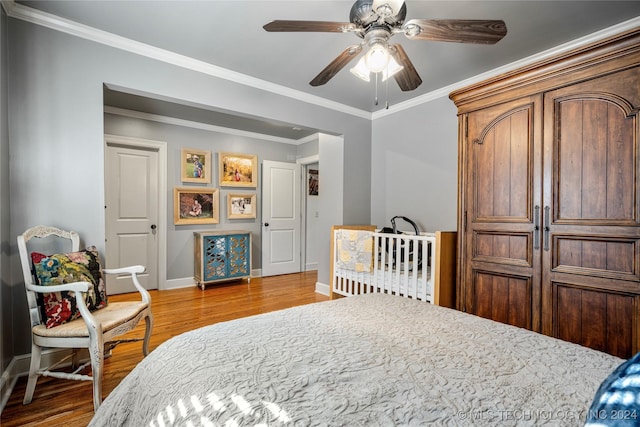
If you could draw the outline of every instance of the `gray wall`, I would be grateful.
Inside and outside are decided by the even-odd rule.
[[[13,197],[11,207],[9,236],[14,236],[31,226],[42,223],[78,230],[84,243],[95,243],[99,250],[104,250],[104,127],[102,91],[104,83],[160,96],[320,129],[344,136],[344,188],[338,189],[344,200],[348,200],[339,216],[346,220],[360,223],[369,221],[371,204],[370,195],[371,124],[369,120],[323,108],[286,97],[248,87],[57,32],[19,20],[9,19],[10,45],[8,49],[8,73],[11,83],[9,93],[9,132],[11,136],[12,164],[25,166],[12,169],[10,176],[10,192],[21,197]],[[24,294],[14,293],[13,298],[15,324],[12,329],[15,354],[29,353],[28,322]],[[15,246],[11,243],[12,284],[21,285],[19,263]],[[328,270],[328,260],[321,259],[321,268]],[[328,237],[329,225],[323,224]]]
[[[422,231],[457,230],[457,111],[454,104],[446,96],[398,113],[376,119],[373,123],[371,193],[371,222],[380,227],[389,225],[392,217],[398,215],[405,216],[415,221]],[[401,222],[397,223],[403,227],[408,224]]]
[[[156,122],[110,114],[105,114],[104,129],[106,134],[162,141],[167,142],[167,199],[166,214],[168,219],[167,242],[167,258],[166,275],[168,280],[185,278],[193,276],[193,232],[211,230],[246,230],[252,232],[252,269],[261,269],[261,217],[260,213],[262,188],[260,178],[256,188],[237,188],[219,187],[220,201],[220,223],[215,225],[173,225],[173,187],[178,186],[194,186],[194,184],[182,184],[180,174],[180,158],[181,148],[192,148],[212,151],[212,184],[206,185],[217,187],[218,165],[217,153],[221,151],[257,154],[259,166],[263,160],[269,160],[295,163],[297,149],[295,145],[269,141],[231,134]],[[228,193],[256,193],[258,210],[256,219],[227,220],[226,199]]]

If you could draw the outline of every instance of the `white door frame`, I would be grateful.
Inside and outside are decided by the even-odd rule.
[[[319,154],[315,154],[307,157],[297,159],[296,163],[302,166],[301,177],[301,218],[304,219],[301,223],[301,240],[300,244],[301,250],[301,270],[302,272],[306,271],[306,263],[307,253],[306,248],[307,224],[306,218],[307,212],[307,196],[308,198],[307,189],[307,170],[309,164],[319,163]]]
[[[105,142],[105,150],[107,145],[118,145],[133,149],[139,148],[157,150],[158,154],[158,189],[159,193],[158,202],[158,227],[160,231],[158,234],[158,269],[157,273],[158,283],[158,290],[162,290],[167,289],[166,269],[167,261],[167,197],[167,143],[165,142],[115,135],[105,134],[104,138]],[[105,183],[108,178],[109,171],[105,170]],[[107,220],[105,215],[105,221]]]
[[[302,226],[301,207],[302,203],[299,199],[301,193],[299,188],[293,188],[292,198],[299,198],[292,201],[294,210],[292,219],[279,218],[272,218],[270,212],[274,202],[271,197],[272,169],[284,169],[293,171],[294,175],[293,185],[300,187],[301,183],[301,166],[296,163],[268,160],[262,160],[262,179],[261,236],[262,234],[261,255],[262,262],[261,271],[261,276],[265,276],[265,266],[270,266],[266,270],[272,270],[268,273],[275,274],[285,274],[303,271],[300,262],[302,251],[300,247],[300,236],[302,233]],[[300,234],[298,236],[294,236],[292,244],[294,244],[291,262],[275,264],[265,260],[271,259],[274,254],[272,250],[274,231],[286,231],[290,229],[285,227],[290,224],[295,222],[294,231]],[[271,222],[272,226],[266,226],[266,224]],[[265,194],[269,194],[268,200]],[[267,163],[271,164],[269,166],[265,165]],[[294,247],[297,243],[298,247]]]

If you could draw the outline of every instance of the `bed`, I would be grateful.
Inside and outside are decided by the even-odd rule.
[[[420,301],[381,293],[372,293],[306,305],[212,325],[179,335],[158,346],[112,391],[95,413],[90,426],[165,426],[174,425],[249,426],[296,426],[319,425],[329,426],[520,425],[582,425],[598,385],[623,361],[613,356],[529,331]]]

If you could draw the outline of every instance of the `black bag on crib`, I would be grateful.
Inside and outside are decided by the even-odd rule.
[[[385,248],[389,260],[390,260],[393,268],[399,267],[398,263],[405,263],[405,253],[411,270],[415,256],[419,268],[422,264],[422,245],[418,244],[418,250],[414,252],[414,241],[408,241],[408,247],[405,252],[403,249],[404,242],[397,245],[393,239],[392,243]],[[410,224],[413,228],[415,235],[420,235],[419,229],[416,223],[412,220],[403,216],[394,216],[391,220],[392,227],[383,227],[380,232],[382,233],[395,234],[407,234],[404,232],[397,229],[396,220],[401,219]],[[379,247],[382,247],[382,242],[379,238]]]

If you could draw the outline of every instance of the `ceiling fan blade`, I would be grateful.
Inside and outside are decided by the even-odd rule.
[[[402,65],[404,68],[396,73],[394,77],[402,91],[410,91],[415,89],[423,82],[402,46],[398,44],[388,46],[390,53],[399,65]]]
[[[466,43],[495,44],[507,34],[507,29],[503,20],[470,20],[448,19],[412,19],[405,23],[403,27],[406,36],[411,39]]]
[[[347,48],[326,67],[310,82],[310,86],[319,86],[325,84],[332,78],[354,58],[362,51],[362,45],[354,45]]]
[[[264,29],[269,32],[340,32],[338,33],[353,31],[357,28],[355,24],[347,22],[314,21],[287,20],[275,20],[263,26]]]

